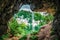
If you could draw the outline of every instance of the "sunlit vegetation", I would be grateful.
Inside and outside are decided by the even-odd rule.
[[[51,21],[53,20],[53,15],[49,14],[48,15],[44,14],[46,15],[41,15],[41,13],[39,13],[35,12],[34,15],[34,22],[37,23],[32,25],[32,13],[30,12],[24,11],[20,11],[12,17],[8,23],[9,28],[9,32],[1,37],[4,39],[5,38],[9,38],[11,36],[9,35],[16,36],[20,36],[18,37],[23,36],[18,40],[25,40],[26,39],[28,34],[31,34],[31,38],[30,36],[31,40],[35,40],[36,39],[37,40],[37,36],[35,36],[43,25],[47,24]],[[33,25],[34,27],[34,32],[33,29]],[[38,22],[39,20],[39,24]]]

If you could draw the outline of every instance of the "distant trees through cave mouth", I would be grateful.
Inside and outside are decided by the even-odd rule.
[[[19,6],[20,6],[20,4],[24,3],[25,4],[26,3],[30,4],[30,3],[36,7],[34,9],[35,11],[39,9],[43,9],[45,11],[44,9],[46,8],[47,11],[49,10],[48,8],[55,8],[51,10],[53,10],[56,9],[56,5],[57,5],[57,3],[56,0],[50,0],[49,2],[48,0],[45,1],[42,1],[40,0],[41,1],[37,0],[37,1],[33,0],[30,2],[30,1],[27,1],[27,2],[22,0],[20,1],[20,0],[14,0],[12,1],[12,0],[6,0],[4,1],[4,0],[0,1],[0,15],[2,16],[0,17],[0,26],[1,28],[0,28],[0,31],[1,33],[0,33],[1,35],[3,34],[6,33],[7,29],[8,29],[8,26],[7,25],[8,22],[15,13],[17,13],[20,7]],[[56,16],[56,15],[58,15],[58,12],[55,15],[56,18],[54,20],[57,19],[58,16]],[[58,28],[56,29],[57,30]],[[46,3],[46,5],[45,4]],[[51,4],[53,4],[51,5]],[[58,32],[58,33],[60,33]],[[44,4],[44,5],[43,5]],[[47,5],[47,6],[46,6]],[[59,8],[59,7],[58,7]],[[33,8],[32,8],[33,9]],[[48,9],[48,10],[47,9]],[[57,11],[58,11],[58,10]],[[49,11],[50,12],[50,11]],[[59,19],[59,18],[58,18]]]

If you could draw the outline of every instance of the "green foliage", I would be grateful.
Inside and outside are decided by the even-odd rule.
[[[38,40],[38,37],[35,35],[31,35],[30,40]]]
[[[14,35],[14,33],[18,32],[16,31],[16,27],[18,27],[18,24],[16,20],[14,19],[13,19],[8,23],[10,24],[8,24],[10,29],[10,33]]]
[[[38,38],[34,36],[34,34],[37,34],[37,33],[41,27],[42,26],[48,23],[48,22],[53,20],[53,16],[49,14],[47,16],[44,16],[39,13],[34,13],[34,19],[35,21],[38,21],[38,20],[40,21],[39,24],[35,26],[35,28],[34,27],[35,31],[34,32],[32,32],[32,13],[31,12],[27,12],[27,11],[20,11],[16,15],[14,15],[14,17],[12,18],[12,20],[9,21],[8,25],[10,29],[10,32],[12,35],[14,35],[14,36],[19,36],[22,35],[23,36],[29,34],[30,33],[33,34],[33,36],[31,36],[31,40],[34,40]],[[23,22],[20,24],[17,23],[16,18],[20,18],[23,15],[23,19],[25,19],[26,18],[28,20],[28,23],[30,23],[30,25],[27,25]],[[24,40],[26,37],[24,37],[19,40]],[[34,38],[33,37],[34,37]],[[23,38],[24,38],[24,39]]]
[[[43,16],[39,13],[34,13],[34,18],[36,21],[39,20],[44,20],[44,16]]]
[[[24,35],[23,37],[18,40],[26,40],[27,39],[27,35]]]
[[[0,40],[3,40],[2,36],[1,38],[0,36]]]
[[[25,19],[26,18],[28,17],[29,18],[33,16],[31,14],[33,13],[26,11],[22,11],[24,10],[20,11],[17,13],[18,17],[19,17],[23,15]]]
[[[9,37],[9,33],[7,33],[3,35],[2,36],[0,39],[4,40],[4,39]]]
[[[13,20],[9,22],[10,32],[12,35],[18,36],[18,34],[23,35],[25,35],[25,33],[24,29],[26,26],[24,23],[18,24],[16,20],[15,19],[11,19]]]
[[[45,20],[47,23],[53,20],[53,18],[54,18],[52,14],[48,14],[45,18]]]

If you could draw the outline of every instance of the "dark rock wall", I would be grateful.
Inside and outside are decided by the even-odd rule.
[[[20,1],[18,0],[0,0],[0,35],[5,34],[3,33],[7,32],[8,27],[7,24],[10,18],[13,16],[14,12],[16,12],[19,8]]]
[[[59,4],[60,0],[56,0],[56,5],[57,3],[56,7],[57,6],[55,15],[54,16],[53,25],[52,23],[52,28],[54,32],[54,35],[52,35],[54,39],[55,40],[55,39],[60,40],[60,2]]]

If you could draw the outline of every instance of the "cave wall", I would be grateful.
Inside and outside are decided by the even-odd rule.
[[[53,27],[54,35],[52,35],[56,38],[58,39],[56,40],[60,40],[60,2],[59,4],[60,0],[55,1],[57,2],[57,9],[55,10],[57,10],[54,16],[53,25],[52,24]]]
[[[7,24],[10,18],[13,16],[13,15],[15,11],[16,13],[19,8],[20,1],[18,0],[0,0],[0,35],[1,35],[7,32],[8,27]]]

